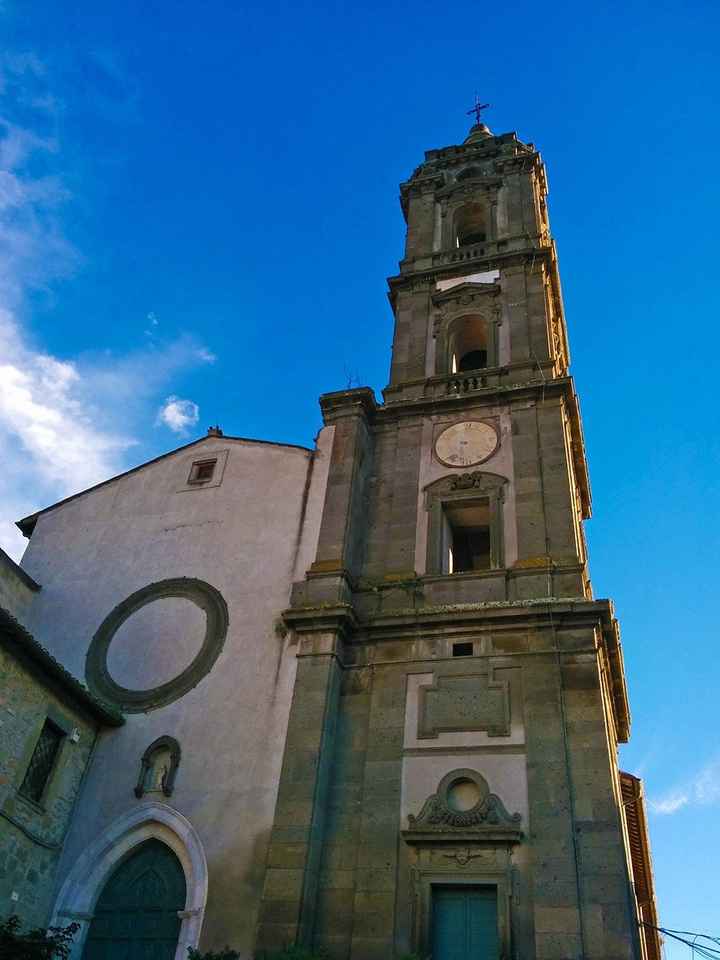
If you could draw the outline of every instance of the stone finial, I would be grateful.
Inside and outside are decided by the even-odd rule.
[[[467,137],[464,142],[466,145],[482,141],[493,136],[493,134],[484,122],[472,126]]]
[[[223,432],[219,425],[209,426],[207,433],[207,437],[223,437]]]

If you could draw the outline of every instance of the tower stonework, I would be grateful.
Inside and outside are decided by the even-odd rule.
[[[325,394],[319,403],[333,442],[316,556],[283,616],[297,643],[297,669],[258,924],[258,949],[296,942],[326,950],[336,960],[382,960],[412,952],[422,957],[625,958],[655,955],[639,930],[616,748],[629,736],[629,715],[619,634],[611,601],[592,597],[583,529],[591,504],[579,408],[571,376],[556,253],[547,218],[545,169],[535,146],[477,124],[463,144],[430,151],[400,191],[408,235],[399,274],[388,281],[395,323],[390,379],[381,405],[367,387]]]

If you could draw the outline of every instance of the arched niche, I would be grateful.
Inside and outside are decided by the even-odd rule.
[[[145,751],[141,759],[138,781],[135,790],[135,795],[139,798],[147,794],[157,793],[169,797],[173,791],[176,776],[181,757],[180,745],[175,738],[168,736],[162,736],[153,742]]]
[[[85,942],[96,904],[107,881],[117,868],[147,840],[156,839],[167,845],[177,857],[182,867],[186,885],[185,906],[180,915],[181,922],[175,960],[187,960],[188,948],[197,948],[200,936],[207,897],[208,879],[207,861],[199,835],[190,822],[167,804],[152,801],[139,805],[113,822],[83,851],[64,880],[56,900],[51,924],[60,927],[75,921],[80,928],[72,947],[71,960],[81,960]]]

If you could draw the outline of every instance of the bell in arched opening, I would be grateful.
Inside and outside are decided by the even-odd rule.
[[[456,373],[477,370],[488,367],[489,363],[488,326],[485,320],[477,316],[465,316],[455,320],[450,331],[449,342],[448,373]]]
[[[487,350],[483,349],[475,349],[468,352],[461,356],[458,362],[458,371],[462,372],[475,370],[487,367]]]
[[[469,203],[464,205],[456,212],[454,221],[456,246],[460,247],[484,242],[488,235],[487,212],[484,204],[478,203]]]

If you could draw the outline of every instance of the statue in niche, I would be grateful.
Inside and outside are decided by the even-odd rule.
[[[137,784],[135,788],[135,795],[139,798],[146,795],[157,794],[169,797],[173,791],[175,778],[180,760],[180,746],[174,738],[164,735],[152,743],[146,750],[141,759],[140,770]]]

